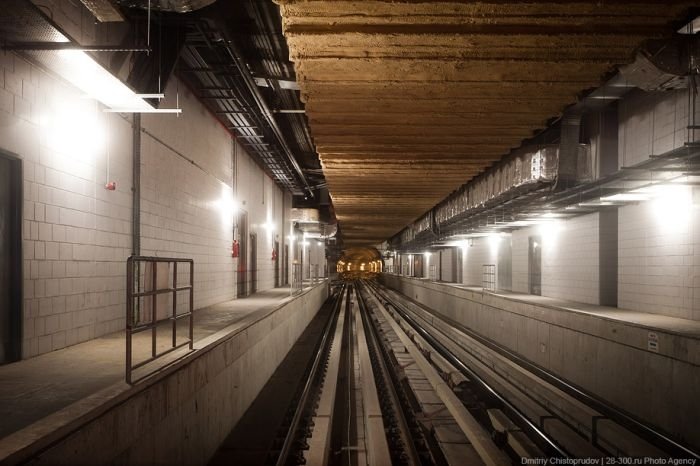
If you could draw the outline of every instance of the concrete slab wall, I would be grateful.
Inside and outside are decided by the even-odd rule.
[[[498,252],[498,242],[501,241],[497,238],[479,237],[481,238],[474,238],[471,242],[471,246],[463,247],[463,260],[462,271],[463,283],[473,286],[481,286],[483,277],[483,264],[497,264]]]
[[[147,380],[132,387],[121,382],[0,441],[0,463],[15,464],[31,459],[33,464],[67,465],[86,464],[206,464],[221,443],[252,402],[327,297],[328,285],[324,282],[277,309],[249,315],[245,320],[200,341],[196,345],[197,352]]]
[[[681,146],[689,140],[687,127],[693,118],[689,118],[688,101],[688,90],[649,92],[643,92],[638,90],[632,92],[618,103],[619,126],[618,147],[619,167],[628,167],[648,159],[652,155],[658,155]],[[696,122],[700,117],[700,106],[696,110]],[[695,135],[696,140],[699,135],[696,130]]]
[[[618,304],[622,307],[700,321],[700,219],[700,196],[696,188],[680,187],[666,188],[653,200],[619,208],[619,225]],[[687,126],[700,121],[700,107],[696,108],[696,116],[689,115],[687,90],[651,93],[634,92],[619,103],[619,157],[621,166],[630,166],[673,149],[681,148],[688,141],[698,141],[700,131],[688,131]]]
[[[540,236],[542,251],[542,295],[552,297],[587,303],[595,304],[599,303],[599,260],[598,213],[574,218],[566,221],[553,219],[548,223],[534,227],[520,229],[508,234],[473,238],[470,245],[463,246],[463,284],[480,287],[482,284],[483,264],[494,264],[499,268],[499,249],[510,247],[512,291],[529,293],[528,249],[530,236]]]
[[[605,318],[587,313],[573,311],[427,281],[385,274],[380,278],[385,284],[483,336],[490,339],[548,370],[646,421],[656,425],[696,447],[700,447],[700,432],[697,428],[697,414],[700,410],[700,399],[696,394],[700,381],[700,338]],[[659,342],[658,352],[649,351],[648,347],[649,331],[655,332]]]
[[[24,289],[23,354],[24,359],[117,331],[124,327],[126,258],[131,254],[132,184],[132,115],[106,114],[100,104],[81,95],[80,91],[50,75],[16,55],[5,51],[0,52],[0,149],[16,154],[22,160],[24,179],[23,233]],[[141,210],[142,254],[165,256],[190,257],[195,260],[195,308],[235,298],[237,259],[232,259],[233,217],[237,207],[249,213],[249,232],[257,234],[258,291],[274,286],[274,262],[271,257],[274,241],[279,241],[281,250],[287,241],[291,196],[281,190],[191,93],[173,77],[165,90],[167,97],[163,107],[174,107],[178,92],[183,115],[143,115],[142,122]],[[117,182],[115,191],[105,190],[106,182]]]
[[[669,194],[652,201],[623,207],[619,211],[619,306],[623,307],[700,321],[700,189],[683,186],[669,189]]]
[[[543,272],[542,281],[542,295],[546,296],[580,302],[595,304],[599,304],[599,282],[598,278],[599,262],[598,213],[574,218],[566,221],[555,221],[550,225],[541,226]]]

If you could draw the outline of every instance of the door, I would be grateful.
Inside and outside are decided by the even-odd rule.
[[[416,277],[423,278],[423,255],[421,254],[417,254],[413,256],[414,260],[413,276]]]
[[[275,288],[280,287],[280,261],[279,246],[279,242],[275,240],[274,247],[275,254],[274,265],[274,284]]]
[[[237,224],[239,244],[239,251],[237,273],[237,297],[243,297],[247,296],[247,263],[247,240],[248,236],[247,219],[247,212],[240,212],[238,218]]]
[[[510,236],[504,238],[499,242],[497,262],[497,286],[499,290],[512,291],[512,244]]]
[[[22,291],[21,226],[22,182],[21,163],[18,159],[0,153],[0,365],[21,359],[22,315],[21,311]]]
[[[250,293],[252,294],[256,293],[257,289],[257,238],[255,234],[250,234],[250,280],[251,284]]]
[[[529,292],[533,295],[541,295],[541,275],[542,261],[541,246],[542,244],[540,236],[531,236],[529,239],[529,251],[528,255],[529,273]]]

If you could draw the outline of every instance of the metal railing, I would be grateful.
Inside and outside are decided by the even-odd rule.
[[[131,384],[133,371],[169,353],[186,345],[193,350],[193,296],[194,262],[190,259],[132,256],[127,259],[127,305],[126,328],[126,382]],[[136,363],[133,360],[133,335],[150,330],[151,334],[150,343],[150,356]],[[159,351],[157,334],[159,327],[164,328],[167,321],[171,321],[171,341],[166,349]],[[177,325],[180,320],[188,317],[188,335],[186,339],[178,343]],[[184,307],[186,311],[178,313],[178,292],[188,291],[188,300]],[[180,270],[180,274],[187,277],[185,286],[178,285],[178,264],[188,264],[189,271]],[[159,319],[159,301],[168,300],[160,307],[164,314]],[[164,277],[162,269],[167,267],[167,273]],[[166,312],[169,306],[171,312]]]
[[[292,266],[292,279],[290,283],[290,294],[293,295],[300,293],[303,289],[302,264],[298,263],[294,263]]]
[[[495,264],[482,264],[482,286],[484,291],[489,291],[494,292],[496,289],[496,268]]]

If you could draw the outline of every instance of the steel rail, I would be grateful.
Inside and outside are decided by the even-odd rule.
[[[356,287],[359,308],[362,321],[367,331],[365,335],[369,349],[375,353],[378,368],[377,375],[383,379],[389,395],[391,407],[396,416],[397,422],[400,427],[400,435],[403,445],[403,449],[409,459],[408,464],[413,465],[420,465],[421,463],[411,432],[396,389],[394,380],[389,373],[388,355],[384,346],[380,344],[378,333],[375,322],[370,318],[368,309],[359,287]]]
[[[582,402],[651,444],[671,454],[696,459],[700,459],[699,453],[671,438],[664,433],[636,419],[627,413],[592,395],[549,371],[538,366],[499,344],[488,339],[450,319],[437,314],[430,309],[420,306],[433,316],[454,327],[480,343],[517,364]]]
[[[502,407],[520,427],[531,435],[531,439],[537,443],[550,455],[568,459],[571,455],[563,449],[519,410],[515,405],[501,395],[478,374],[470,368],[409,315],[402,305],[390,300],[383,293],[382,295],[388,306],[392,307],[415,331],[443,357],[466,377],[475,383],[496,400]]]
[[[311,393],[314,388],[314,381],[329,349],[330,336],[337,320],[339,306],[342,301],[342,297],[346,290],[345,285],[337,295],[333,306],[333,310],[324,329],[322,338],[320,342],[305,384],[288,432],[286,436],[281,450],[276,462],[276,466],[286,466],[299,426],[302,416],[308,405]]]

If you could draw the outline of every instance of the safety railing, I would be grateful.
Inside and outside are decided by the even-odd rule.
[[[127,305],[126,328],[126,382],[131,384],[133,371],[146,365],[165,355],[185,346],[193,350],[193,299],[194,261],[189,259],[132,256],[127,259]],[[143,342],[147,345],[144,352],[144,345],[138,345],[139,353],[146,353],[144,358],[134,364],[134,335],[150,331],[150,341]],[[187,336],[179,341],[178,324],[183,319],[188,319]],[[168,344],[159,346],[158,330],[171,333]],[[188,297],[183,301],[178,299],[178,293],[186,293]]]
[[[483,264],[482,267],[482,286],[484,291],[489,291],[494,292],[496,289],[496,268],[495,264]]]
[[[294,295],[302,292],[303,288],[302,267],[302,263],[293,263],[292,266],[292,279],[290,283],[290,294]]]

